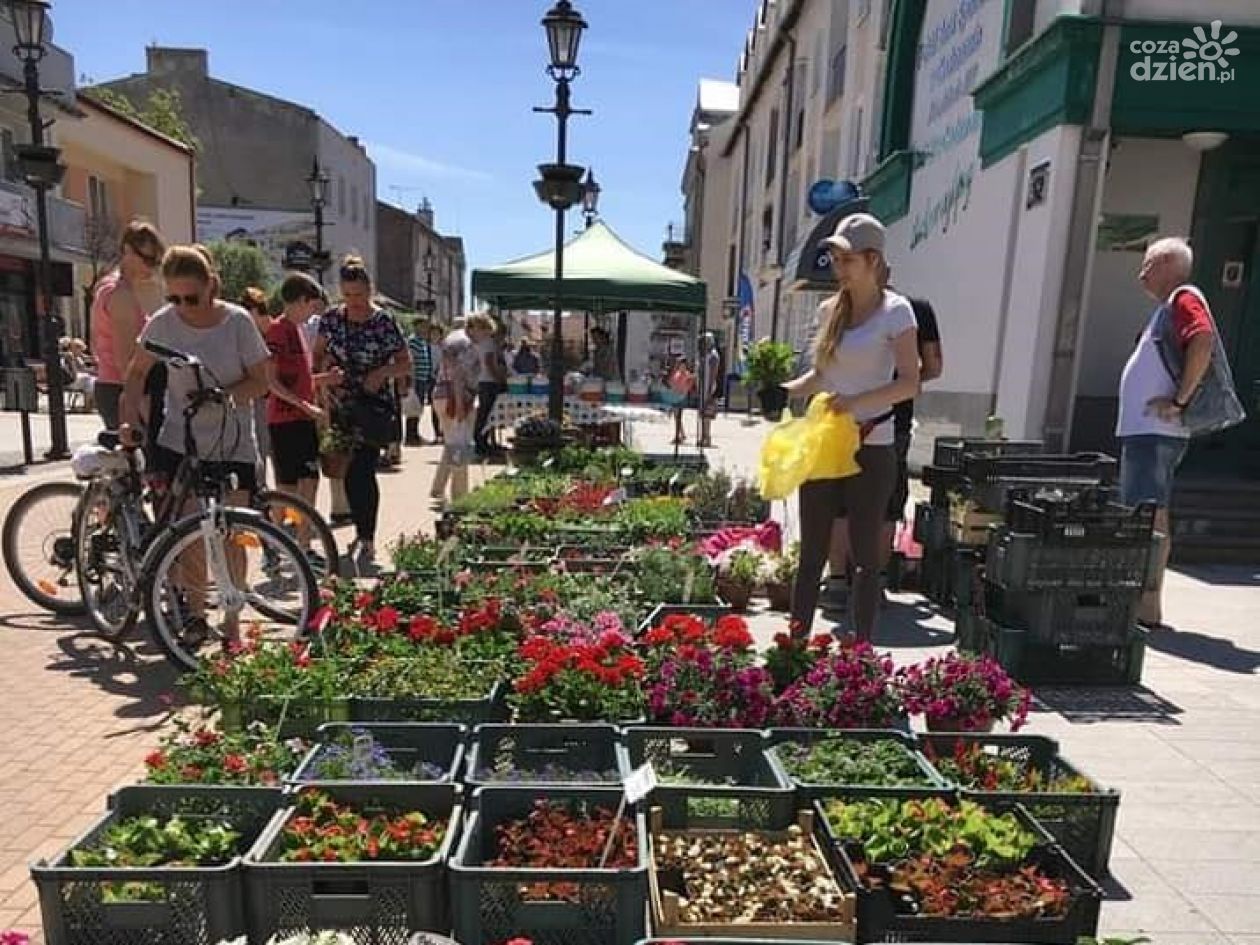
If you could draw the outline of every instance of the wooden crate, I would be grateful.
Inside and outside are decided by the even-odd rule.
[[[654,847],[655,837],[661,833],[694,836],[733,835],[752,832],[777,840],[786,838],[787,831],[752,831],[729,829],[668,829],[663,826],[663,810],[656,806],[651,810],[649,818],[649,889],[653,926],[657,938],[684,940],[717,937],[732,939],[815,940],[821,941],[852,942],[855,931],[855,895],[841,886],[829,859],[817,841],[815,816],[812,810],[798,811],[797,825],[809,838],[814,854],[842,891],[844,900],[844,920],[837,922],[764,923],[684,923],[680,917],[680,895],[662,887],[657,870]]]

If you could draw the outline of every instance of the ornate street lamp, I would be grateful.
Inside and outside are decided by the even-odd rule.
[[[593,169],[588,169],[586,177],[583,183],[583,191],[582,202],[586,228],[590,228],[598,215],[599,201],[602,189],[594,177]]]
[[[568,209],[583,199],[582,168],[567,163],[567,123],[571,115],[590,115],[591,111],[574,109],[570,105],[570,83],[580,72],[577,61],[582,34],[588,24],[567,0],[559,0],[541,21],[548,39],[550,59],[547,71],[555,83],[555,104],[550,108],[534,108],[535,112],[555,114],[557,121],[557,147],[555,163],[539,165],[541,179],[533,184],[538,197],[555,212],[555,279],[552,342],[549,377],[549,417],[557,423],[563,420],[564,392],[563,348],[562,335],[565,216]]]
[[[49,14],[50,4],[44,0],[9,0],[8,4],[16,38],[14,53],[23,64],[23,91],[27,97],[30,143],[15,149],[21,171],[36,194],[37,223],[40,255],[37,282],[37,327],[45,366],[49,406],[50,444],[47,459],[61,459],[69,456],[63,384],[59,355],[60,324],[55,312],[53,299],[47,193],[60,182],[65,169],[59,162],[60,150],[45,144],[45,126],[40,109],[41,95],[39,65],[51,40],[52,30]]]
[[[314,214],[315,240],[315,253],[312,261],[317,273],[319,282],[323,286],[324,274],[330,263],[330,256],[323,244],[323,229],[330,224],[324,223],[323,210],[327,202],[330,179],[328,174],[322,170],[317,155],[313,158],[311,174],[306,178],[310,194],[310,199]]]
[[[425,274],[427,297],[425,301],[425,312],[432,319],[435,315],[437,307],[433,289],[433,279],[436,266],[436,260],[432,245],[428,245],[423,258],[422,267]]]

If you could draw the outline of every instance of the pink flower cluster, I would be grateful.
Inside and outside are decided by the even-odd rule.
[[[945,656],[898,669],[897,683],[907,710],[914,714],[923,714],[931,723],[944,723],[963,731],[987,731],[998,721],[1009,718],[1011,731],[1017,731],[1025,724],[1031,703],[1031,693],[1011,680],[998,662],[987,656],[973,657],[951,652]]]
[[[890,657],[878,655],[869,642],[820,655],[802,677],[790,685],[780,696],[776,711],[776,724],[788,727],[864,728],[889,727],[900,721],[903,715],[903,705],[894,680],[893,662]]]

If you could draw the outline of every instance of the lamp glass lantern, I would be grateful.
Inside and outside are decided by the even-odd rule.
[[[435,255],[431,245],[426,250],[423,259],[423,271],[428,275],[432,275],[435,270]]]
[[[566,76],[577,72],[577,62],[582,33],[587,27],[586,21],[572,6],[569,0],[559,0],[543,19],[542,24],[546,31],[550,52],[550,69],[557,75]]]
[[[16,39],[15,51],[23,58],[40,59],[43,55],[47,45],[52,39],[51,21],[49,15],[50,4],[45,0],[9,0],[9,6]]]
[[[318,206],[326,206],[330,179],[328,174],[321,170],[317,160],[313,162],[311,174],[306,180],[310,189],[311,202]]]
[[[583,194],[582,201],[584,213],[589,217],[597,216],[600,196],[602,189],[594,177],[593,170],[588,169],[586,177],[583,183]]]

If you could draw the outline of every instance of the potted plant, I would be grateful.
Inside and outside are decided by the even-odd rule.
[[[343,479],[349,469],[354,443],[352,433],[331,425],[324,428],[320,435],[320,464],[323,475],[331,479]]]
[[[737,614],[746,612],[751,597],[762,579],[765,568],[765,559],[762,554],[748,547],[739,547],[734,549],[719,562],[717,585],[719,596],[729,604]]]
[[[766,590],[770,609],[774,611],[788,611],[791,606],[791,595],[799,562],[799,543],[793,543],[785,552],[772,556],[770,563],[770,573],[766,583]]]
[[[1012,731],[1018,731],[1026,720],[1031,701],[1031,694],[1012,680],[997,661],[987,656],[976,657],[950,652],[946,656],[898,669],[896,683],[909,713],[924,715],[929,731],[961,731],[990,732],[998,721],[1009,718]]]
[[[890,656],[878,654],[868,642],[819,654],[802,676],[782,693],[776,707],[779,727],[828,728],[893,728],[903,720],[904,709]]]
[[[764,416],[777,421],[787,403],[787,394],[781,385],[791,378],[794,356],[793,348],[785,343],[763,338],[750,346],[745,357],[746,376],[749,383],[757,385],[759,400]]]

